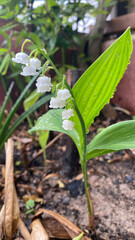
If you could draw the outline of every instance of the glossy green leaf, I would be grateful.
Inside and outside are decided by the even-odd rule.
[[[81,156],[81,146],[80,137],[78,132],[75,128],[71,131],[69,130],[65,130],[62,126],[62,109],[54,109],[49,111],[48,112],[39,118],[36,124],[29,132],[30,133],[34,131],[44,130],[55,131],[62,132],[66,134],[72,138],[76,145]]]
[[[117,123],[108,127],[101,132],[88,144],[87,149],[87,159],[88,159],[102,155],[106,154],[107,153],[125,149],[135,149],[135,120],[129,120],[131,121],[126,121]]]
[[[85,72],[79,79],[72,89],[78,107],[81,113],[85,123],[86,130],[94,120],[94,119],[99,113],[106,103],[108,103],[111,97],[112,97],[117,85],[122,77],[127,67],[133,49],[131,36],[130,29],[127,29],[125,33],[119,38],[99,57]]]

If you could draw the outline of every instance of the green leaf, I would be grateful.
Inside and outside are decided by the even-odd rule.
[[[9,120],[8,118],[8,122],[9,122],[7,125],[7,120],[6,118],[6,123],[4,123],[2,129],[2,130],[5,129],[3,130],[5,131],[1,131],[0,136],[1,141],[0,142],[0,151],[3,148],[4,142],[8,140],[8,139],[14,131],[20,124],[25,118],[26,118],[33,112],[38,108],[50,100],[50,99],[53,95],[51,94],[43,97],[38,101],[29,109],[25,112],[20,115],[15,122],[10,128],[8,128],[10,121],[11,123],[12,117],[11,115]],[[15,110],[15,108],[12,109]],[[6,124],[6,127],[5,125]]]
[[[35,89],[30,95],[29,97],[25,99],[23,104],[24,106],[25,111],[27,111],[39,98],[42,94],[41,93],[37,93],[37,92]]]
[[[41,73],[42,70],[40,70],[38,74],[39,75],[34,76],[29,83],[30,84],[27,84],[23,91],[13,106],[10,111],[3,125],[1,130],[1,134],[0,138],[2,139],[0,143],[0,150],[3,145],[4,140],[6,136],[4,136],[10,134],[9,133],[8,131],[8,134],[7,133],[9,126],[19,106],[22,100],[27,92],[31,86]]]
[[[26,209],[30,209],[34,207],[35,205],[35,204],[34,200],[31,199],[27,201],[26,204]]]
[[[42,149],[44,150],[46,146],[49,135],[49,131],[41,130],[43,131],[39,130],[41,131],[38,131],[39,137],[39,142]]]
[[[1,30],[5,31],[9,31],[9,30],[14,28],[19,25],[17,24],[7,23],[9,24],[4,25]]]
[[[43,151],[43,155],[45,164],[46,167],[46,149],[45,149],[48,139],[49,135],[49,131],[41,130],[39,132],[38,130],[39,138],[39,143]]]
[[[49,111],[38,119],[36,125],[28,132],[30,133],[34,131],[44,130],[55,131],[62,132],[66,134],[72,138],[76,145],[81,156],[81,142],[80,137],[78,132],[75,127],[72,131],[68,130],[65,130],[62,126],[62,109],[58,109],[54,110],[54,109]]]
[[[0,115],[0,130],[1,128],[4,115],[4,111],[6,107],[9,97],[13,87],[14,83],[12,82],[10,85],[10,86],[7,92],[3,103],[1,108]]]
[[[8,49],[4,48],[0,48],[0,55],[2,55],[6,53],[7,51],[8,53]]]
[[[74,86],[72,90],[78,107],[81,113],[85,123],[86,131],[88,128],[105,104],[109,102],[110,98],[112,97],[117,85],[122,77],[127,67],[133,48],[132,44],[132,40],[129,27],[123,35],[119,38],[99,57],[85,72],[79,79]]]
[[[0,66],[0,74],[5,67],[6,67],[7,63],[9,63],[10,56],[8,55],[10,54],[6,54],[4,57],[2,62]],[[3,75],[3,74],[2,73],[2,75]]]
[[[83,231],[80,235],[72,239],[75,240],[81,240],[84,234]]]
[[[11,50],[11,39],[10,38],[4,31],[0,30],[0,34],[6,39],[8,47],[8,50]]]
[[[101,132],[88,144],[87,149],[87,159],[88,159],[102,155],[106,154],[107,153],[125,149],[135,149],[135,120],[129,120],[131,121],[126,121],[118,123],[115,124],[108,127]]]
[[[34,42],[36,44],[40,47],[42,48],[41,41],[41,40],[38,36],[38,35],[34,33],[30,33],[30,37]]]
[[[10,62],[10,55],[8,53],[7,57],[8,56],[6,60],[6,63],[3,69],[2,73],[3,77],[7,72]]]

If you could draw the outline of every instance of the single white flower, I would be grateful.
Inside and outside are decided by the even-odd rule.
[[[66,130],[73,130],[75,123],[72,121],[68,120],[64,120],[63,123],[62,127]]]
[[[64,90],[60,89],[57,91],[57,97],[60,99],[67,100],[71,95],[68,89],[62,89]]]
[[[71,117],[72,116],[74,116],[73,110],[71,109],[67,109],[69,110],[64,110],[62,113],[62,119],[67,119]]]
[[[30,66],[34,66],[37,70],[41,69],[41,61],[37,58],[30,58]]]
[[[17,63],[26,64],[24,65],[28,64],[29,60],[29,56],[25,53],[20,52],[16,54],[14,59],[13,57],[12,60],[13,61]]]
[[[67,100],[62,100],[56,97],[57,98],[52,97],[50,101],[50,103],[49,107],[52,108],[61,108],[65,107],[66,101]]]
[[[36,86],[37,88],[37,92],[47,92],[51,91],[51,86],[52,86],[51,82],[51,78],[50,78],[46,76],[40,76],[37,80]]]
[[[38,74],[36,71],[36,68],[33,66],[26,66],[22,68],[23,70],[21,73],[21,75],[26,76],[34,76]]]

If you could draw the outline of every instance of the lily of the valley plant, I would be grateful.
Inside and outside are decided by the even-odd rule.
[[[135,148],[135,120],[127,121],[115,124],[105,129],[100,133],[87,145],[87,134],[90,126],[105,104],[107,104],[112,96],[129,63],[132,51],[132,41],[130,31],[130,29],[127,29],[124,34],[113,43],[85,72],[76,83],[72,89],[71,89],[66,81],[66,79],[57,69],[49,57],[45,49],[42,49],[35,45],[29,40],[25,40],[22,46],[22,52],[17,54],[13,60],[14,61],[19,62],[23,64],[22,75],[26,76],[29,75],[36,75],[40,68],[42,68],[42,73],[37,80],[36,87],[37,85],[37,92],[50,92],[52,86],[51,79],[46,76],[46,71],[52,67],[61,81],[56,87],[55,96],[50,99],[50,110],[45,114],[39,118],[36,124],[29,132],[41,130],[51,130],[63,132],[72,138],[76,145],[80,155],[81,165],[84,178],[85,187],[87,202],[89,217],[89,225],[94,228],[94,224],[89,189],[87,173],[87,161],[91,158],[115,151],[123,149]],[[35,46],[35,50],[27,57],[23,52],[24,44],[30,41]],[[42,54],[45,59],[45,63],[41,66],[41,61],[37,58],[38,54]]]

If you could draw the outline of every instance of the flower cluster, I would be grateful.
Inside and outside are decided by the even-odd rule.
[[[25,53],[21,52],[15,55],[15,58],[12,58],[12,61],[23,64],[21,75],[24,76],[34,76],[38,74],[37,70],[40,70],[41,68],[41,61],[37,58],[30,58],[29,60],[29,56]],[[37,88],[37,92],[50,92],[51,90],[52,85],[51,82],[51,78],[50,78],[46,76],[40,76],[37,80],[36,86]]]
[[[20,52],[15,55],[15,58],[12,58],[12,61],[23,64],[21,75],[26,76],[34,76],[38,74],[37,70],[39,70],[42,68],[41,65],[41,61],[37,58],[30,58],[26,53]],[[71,95],[68,89],[58,89],[57,93],[57,97],[54,98],[54,97],[51,98],[49,107],[52,108],[63,108],[66,106],[66,102],[69,97],[71,97]],[[37,78],[36,88],[37,86],[37,92],[50,92],[51,90],[52,85],[51,82],[51,78],[50,78],[46,76],[41,76]],[[66,130],[72,130],[74,127],[74,122],[68,119],[72,116],[74,116],[72,108],[67,110],[63,110],[62,115],[63,122],[62,127]]]
[[[67,109],[69,110],[64,110],[62,113],[62,119],[64,119],[63,124],[64,125],[62,125],[65,130],[72,130],[74,127],[74,122],[70,120],[67,120],[72,116],[74,116],[73,110],[71,109]]]
[[[53,108],[61,108],[65,107],[66,103],[66,100],[71,96],[68,89],[62,89],[64,90],[60,89],[57,91],[57,96],[56,98],[52,97],[50,102],[50,106],[48,107]]]
[[[57,92],[57,96],[56,98],[52,97],[50,103],[49,107],[52,108],[64,108],[66,104],[67,99],[70,97],[71,97],[71,95],[68,89],[59,89]],[[72,130],[74,127],[74,122],[73,122],[69,120],[68,119],[72,116],[74,116],[73,111],[72,109],[67,109],[69,110],[64,110],[62,113],[62,119],[64,119],[62,127],[66,130]]]

